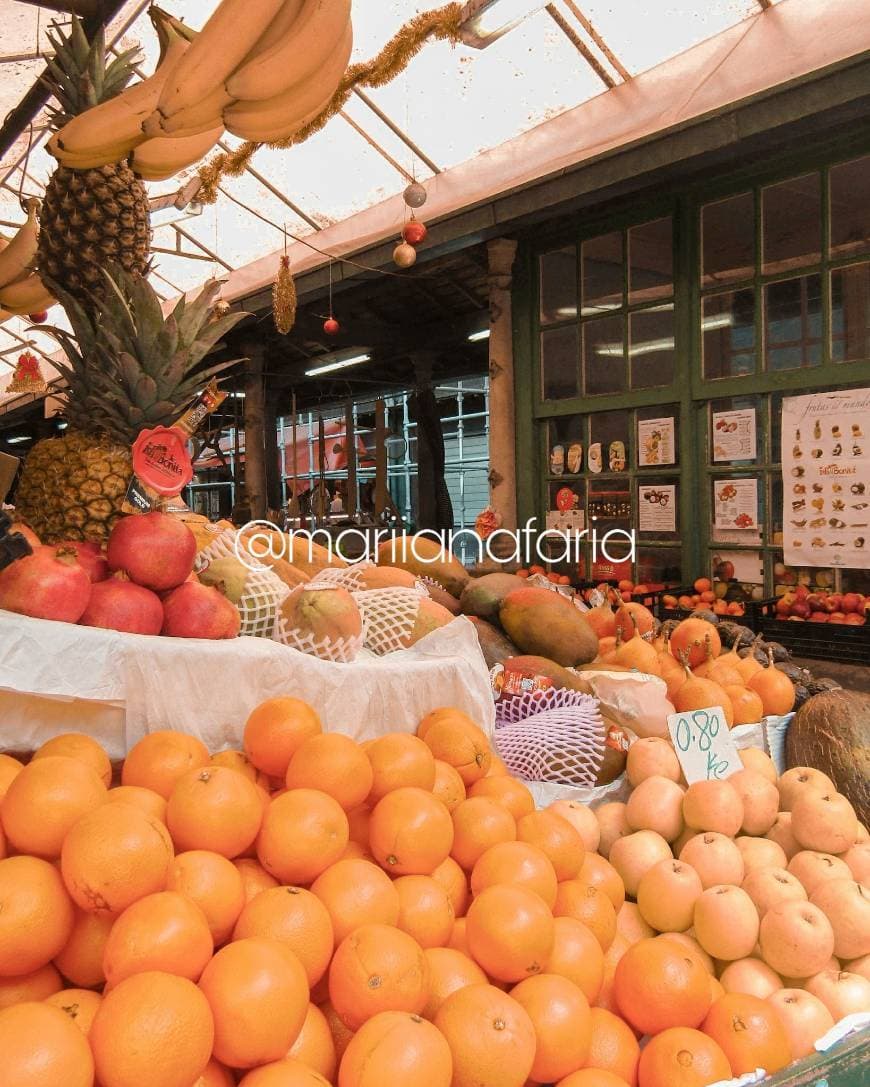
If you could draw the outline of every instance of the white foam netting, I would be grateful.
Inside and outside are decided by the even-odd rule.
[[[541,692],[529,692],[500,699],[496,704],[496,722],[495,745],[510,772],[528,781],[553,782],[578,786],[593,786],[604,755],[606,727],[599,710],[597,700],[584,693],[560,689],[550,688]]]
[[[237,605],[241,619],[240,636],[272,638],[278,609],[291,590],[266,566],[245,552],[244,564],[248,569],[244,591]],[[235,531],[226,530],[197,555],[195,570],[202,571],[213,561],[225,558],[238,559]]]
[[[378,656],[409,647],[416,622],[420,602],[427,594],[419,588],[388,588],[353,592],[353,596],[363,616],[365,632],[365,647]]]
[[[306,654],[337,663],[349,663],[355,660],[363,646],[366,638],[366,622],[364,613],[362,617],[362,633],[357,637],[336,639],[326,638],[318,640],[311,634],[304,634],[290,625],[279,608],[274,625],[273,640]],[[304,585],[305,590],[334,589],[336,583],[323,581],[318,575],[317,580]]]

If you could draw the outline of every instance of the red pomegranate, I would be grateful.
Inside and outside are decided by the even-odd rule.
[[[136,584],[157,592],[173,589],[180,585],[192,571],[197,548],[195,537],[184,523],[166,514],[152,512],[147,514],[129,516],[117,522],[109,537],[107,552],[109,567],[114,571],[123,569]]]
[[[0,573],[0,608],[31,617],[73,623],[77,623],[87,607],[92,589],[91,582],[84,568],[78,563],[76,551],[61,547],[40,546],[30,555],[17,560]]]
[[[159,635],[163,624],[163,606],[158,596],[150,590],[133,583],[122,570],[93,586],[90,601],[80,621],[82,625],[134,634]]]
[[[65,541],[56,546],[72,550],[76,552],[78,562],[84,568],[92,583],[104,582],[110,575],[109,565],[99,545],[89,541]]]
[[[172,637],[210,639],[215,640],[238,637],[240,627],[240,615],[236,608],[219,589],[191,581],[183,583],[163,599],[163,619],[162,634]]]

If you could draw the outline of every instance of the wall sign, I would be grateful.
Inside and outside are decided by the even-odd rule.
[[[675,421],[673,417],[637,420],[637,439],[640,467],[675,465]]]
[[[687,781],[690,785],[697,781],[722,780],[744,768],[731,735],[721,706],[668,715],[668,726],[677,756]]]
[[[638,495],[638,529],[643,532],[672,533],[676,531],[676,485],[666,485],[656,486],[640,485]]]
[[[758,482],[756,478],[718,480],[714,482],[714,524],[717,529],[742,532],[752,531],[758,532]]]
[[[870,551],[870,388],[786,398],[783,402],[781,455],[783,470],[783,531],[784,561],[790,565],[867,568]]]
[[[757,457],[756,432],[756,412],[754,408],[720,412],[713,412],[712,417],[712,459],[714,463],[753,460]]]

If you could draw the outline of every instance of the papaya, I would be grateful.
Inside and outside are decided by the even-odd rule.
[[[556,689],[566,689],[580,691],[587,690],[581,678],[569,671],[552,660],[540,656],[522,655],[515,655],[504,661],[506,671],[518,672],[522,675],[531,678],[542,676],[549,678]]]
[[[527,586],[510,592],[503,602],[499,612],[500,621],[507,634],[523,652],[545,657],[567,667],[590,662],[597,656],[599,645],[597,636],[583,615],[565,596],[547,589]]]
[[[460,605],[462,613],[469,616],[475,616],[488,621],[498,621],[498,614],[504,600],[510,592],[525,587],[525,580],[513,574],[499,573],[491,573],[478,578],[471,579],[464,589],[460,598]]]
[[[492,624],[475,616],[468,616],[469,621],[473,624],[477,633],[479,644],[488,668],[492,668],[497,664],[502,663],[518,654],[518,649],[506,636],[502,631]]]
[[[386,566],[372,566],[358,571],[361,587],[366,590],[378,590],[392,588],[414,588],[417,580],[413,574],[396,567]]]
[[[408,571],[419,577],[425,577],[435,581],[454,597],[459,597],[469,580],[469,575],[461,563],[444,544],[427,536],[419,535],[402,535],[383,541],[377,549],[377,565],[391,565]]]
[[[458,598],[454,596],[438,584],[427,584],[427,588],[430,598],[454,615],[460,615],[460,603]]]
[[[446,625],[454,619],[454,615],[445,608],[428,597],[421,597],[414,626],[411,632],[403,640],[404,647],[410,647],[435,630]]]

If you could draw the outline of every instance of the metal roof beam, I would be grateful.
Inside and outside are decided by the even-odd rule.
[[[553,20],[571,42],[608,89],[615,87],[617,83],[575,31],[557,8],[554,3],[548,3],[545,9]]]
[[[321,231],[324,227],[308,215],[258,171],[253,167],[247,164],[245,171],[262,185],[294,213],[299,218],[316,231]],[[228,153],[232,153],[232,148],[221,139],[216,145],[222,150]]]
[[[414,176],[399,163],[368,133],[342,109],[340,116],[352,128],[391,166],[404,178],[411,184],[415,181]]]
[[[757,0],[758,3],[762,11],[767,10],[773,7],[773,0]]]
[[[381,110],[371,98],[358,88],[354,88],[353,92],[415,155],[421,161],[436,175],[442,173],[441,169],[385,112]]]
[[[591,22],[572,0],[563,0],[564,4],[577,20],[614,69],[624,81],[630,80],[633,76],[623,65]]]

